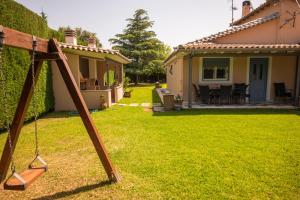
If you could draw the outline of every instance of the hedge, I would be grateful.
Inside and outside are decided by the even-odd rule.
[[[0,24],[7,27],[11,28],[40,37],[45,38],[55,35],[55,31],[48,28],[47,21],[35,13],[34,13],[23,6],[11,0],[0,0]],[[4,47],[3,55],[2,59],[6,80],[8,97],[9,119],[12,120],[21,92],[30,64],[30,57],[28,51],[6,47]],[[36,100],[36,108],[39,115],[54,109],[54,98],[52,88],[51,68],[50,63],[44,62],[37,84],[35,96]],[[3,115],[3,106],[0,106],[0,130],[3,129],[5,115]],[[29,108],[26,114],[26,120],[32,119],[34,115],[32,103]],[[3,96],[1,96],[0,101],[1,105],[3,105]]]

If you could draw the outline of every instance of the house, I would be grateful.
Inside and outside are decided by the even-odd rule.
[[[112,102],[118,102],[123,96],[123,65],[129,63],[130,60],[115,50],[104,49],[96,47],[96,42],[94,38],[90,38],[87,46],[77,45],[76,31],[72,30],[67,30],[65,33],[65,43],[61,43],[59,44],[67,59],[68,64],[73,74],[74,78],[89,109],[95,109],[99,108],[101,99],[105,99],[106,106],[108,107],[112,106]],[[52,71],[53,89],[55,100],[55,111],[68,111],[77,110],[66,87],[57,66],[54,61],[52,64]]]
[[[300,5],[299,0],[268,0],[254,10],[251,6],[251,1],[243,1],[242,17],[231,24],[231,27],[224,31],[178,46],[167,59],[165,63],[167,74],[167,88],[175,95],[179,95],[183,98],[184,102],[188,102],[190,108],[196,101],[196,93],[193,85],[233,85],[239,83],[243,83],[248,86],[247,90],[248,94],[246,100],[250,103],[272,103],[276,99],[274,83],[284,83],[285,87],[292,91],[293,100],[295,104],[299,105],[300,69]]]

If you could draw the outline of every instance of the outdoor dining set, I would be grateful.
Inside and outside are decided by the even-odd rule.
[[[229,85],[198,85],[193,85],[195,92],[196,101],[200,101],[201,103],[208,104],[224,104],[222,103],[228,104],[237,103],[241,104],[242,103],[246,103],[246,98],[250,96],[247,92],[248,85],[247,85],[243,83],[237,83],[239,84]]]
[[[245,104],[247,98],[250,98],[249,89],[248,90],[249,85],[242,83],[236,83],[232,85],[220,85],[216,84],[206,85],[199,85],[193,84],[194,89],[195,93],[196,102],[199,102],[205,104]],[[290,103],[293,98],[293,92],[285,87],[285,83],[281,82],[279,83],[273,83],[274,87],[274,96],[275,102],[282,103]]]

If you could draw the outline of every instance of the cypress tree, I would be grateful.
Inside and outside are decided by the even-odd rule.
[[[156,33],[153,31],[151,29],[154,23],[153,21],[150,21],[147,11],[142,9],[137,9],[132,18],[127,19],[128,23],[126,27],[121,34],[116,34],[114,38],[110,39],[113,45],[113,49],[119,50],[122,54],[133,60],[130,64],[126,65],[126,72],[134,75],[136,84],[138,83],[141,75],[152,75],[158,73],[164,73],[163,66],[163,61],[167,55],[166,51],[170,52],[170,48],[165,45],[159,40],[156,37]]]

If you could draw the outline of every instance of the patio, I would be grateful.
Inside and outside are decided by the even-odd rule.
[[[207,104],[199,104],[193,103],[191,109],[279,109],[286,110],[297,109],[299,108],[293,105],[285,104],[247,104],[249,103],[243,104],[233,104],[229,105]],[[182,109],[190,109],[188,105],[188,102],[184,102],[182,107],[184,108]]]

